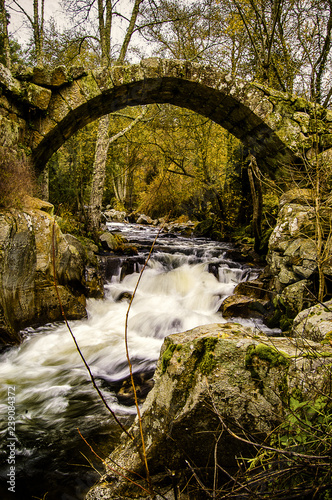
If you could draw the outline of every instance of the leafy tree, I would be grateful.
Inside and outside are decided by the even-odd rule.
[[[88,230],[95,234],[98,229],[100,222],[100,212],[102,203],[105,181],[107,155],[110,142],[109,138],[110,116],[106,115],[99,120],[93,168],[92,184],[90,194],[88,220]],[[110,0],[98,0],[97,4],[98,36],[102,65],[109,66],[112,61],[111,54],[111,41],[112,25],[113,19],[118,13],[115,8],[119,2]],[[139,13],[139,8],[143,0],[135,0],[120,51],[116,63],[121,64],[124,62],[130,41],[136,25],[136,20]],[[80,2],[67,2],[68,8],[79,15],[85,12],[89,15],[90,11],[96,2],[87,3],[83,0]]]

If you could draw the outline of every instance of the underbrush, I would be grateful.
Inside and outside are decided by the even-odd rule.
[[[0,151],[1,156],[0,179],[0,206],[7,208],[20,208],[22,203],[22,199],[27,195],[33,196],[36,192],[36,181],[33,169],[27,161],[27,160],[18,157],[17,154],[8,148],[3,147]]]

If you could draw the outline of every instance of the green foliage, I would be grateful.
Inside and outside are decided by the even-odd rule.
[[[81,237],[84,232],[83,226],[81,221],[69,210],[64,206],[59,206],[58,213],[57,222],[63,234],[69,233],[77,237]]]
[[[332,408],[330,396],[322,394],[314,400],[308,399],[298,389],[289,399],[289,404],[284,421],[270,436],[269,445],[272,449],[261,449],[255,458],[249,461],[249,466],[247,472],[247,478],[250,482],[255,477],[255,483],[259,485],[256,491],[257,494],[260,489],[266,492],[259,498],[285,498],[291,493],[297,492],[298,497],[324,499],[332,498],[331,474],[332,470],[331,456],[332,440]]]
[[[24,64],[24,55],[21,48],[20,44],[14,39],[9,41],[10,57],[10,58],[12,65],[23,64]],[[0,63],[5,65],[6,63],[4,51],[4,45],[3,35],[0,34]]]
[[[94,151],[94,143],[96,128],[96,124],[91,124],[79,132],[68,140],[51,159],[48,164],[49,168],[50,202],[56,206],[62,205],[67,210],[72,213],[79,213],[83,212],[83,207],[88,203],[89,185],[91,177]]]

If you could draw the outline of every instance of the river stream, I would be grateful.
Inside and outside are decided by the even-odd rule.
[[[62,322],[24,331],[25,339],[20,346],[7,349],[0,357],[1,402],[0,407],[1,456],[0,481],[0,498],[4,500],[40,498],[47,500],[80,500],[99,476],[92,466],[101,469],[101,464],[80,436],[78,430],[100,456],[106,456],[118,440],[119,430],[97,396],[67,328]],[[128,341],[131,360],[135,373],[153,373],[164,337],[171,333],[185,331],[199,325],[225,321],[218,311],[223,300],[232,293],[237,283],[257,277],[257,270],[232,261],[225,257],[230,244],[161,233],[141,280],[130,310],[128,326]],[[129,375],[124,340],[125,320],[130,297],[135,287],[142,264],[157,233],[157,228],[129,224],[109,223],[109,230],[121,232],[127,239],[138,246],[140,256],[111,259],[113,275],[105,287],[104,300],[89,299],[86,319],[70,322],[72,330],[108,403],[124,424],[129,426],[135,414],[135,408],[119,400],[113,387]],[[256,320],[235,319],[233,320],[264,330],[263,325]],[[133,270],[131,274],[124,274],[124,268]],[[11,489],[11,479],[15,485],[15,493]]]

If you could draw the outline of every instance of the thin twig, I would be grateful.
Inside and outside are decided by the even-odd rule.
[[[100,460],[101,460],[104,465],[113,472],[125,479],[134,484],[146,492],[150,494],[151,492],[138,483],[129,478],[129,477],[122,474],[117,470],[111,467],[103,458],[98,455],[92,447],[87,441],[81,433],[79,429],[77,427],[77,430],[79,434],[82,439],[90,449],[93,454]]]
[[[81,350],[70,326],[67,319],[60,296],[56,279],[55,251],[55,219],[54,217],[52,232],[52,259],[53,273],[54,285],[57,297],[60,307],[62,316],[74,342],[77,350],[89,374],[92,383],[99,396],[107,410],[111,413],[113,417],[116,422],[129,438],[133,440],[133,437],[123,425],[118,418],[113,410],[109,406],[105,398],[96,383],[95,378]]]
[[[132,295],[129,304],[126,315],[125,324],[125,341],[126,355],[129,369],[130,373],[130,377],[133,390],[135,403],[139,424],[142,446],[143,459],[146,471],[148,484],[152,488],[150,475],[147,460],[145,443],[142,425],[142,422],[140,410],[138,402],[137,393],[134,380],[132,364],[130,358],[128,342],[128,322],[129,314],[133,301],[144,271],[151,256],[156,242],[165,224],[165,221],[160,227],[151,247],[147,258],[141,270]]]

